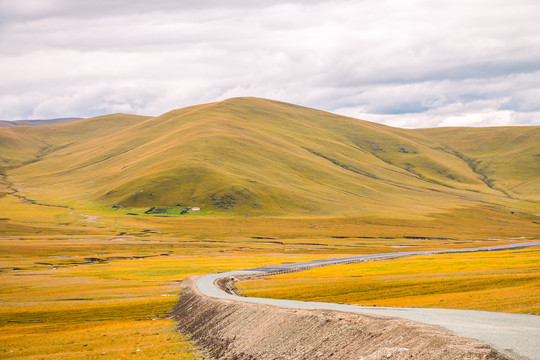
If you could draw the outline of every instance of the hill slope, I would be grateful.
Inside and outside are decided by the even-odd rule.
[[[8,169],[8,179],[22,192],[43,202],[59,204],[141,208],[198,206],[213,213],[287,215],[369,215],[399,217],[413,217],[456,207],[487,205],[537,213],[540,188],[539,172],[540,127],[517,128],[402,130],[294,105],[257,98],[236,98],[221,102],[195,106],[172,111],[154,118],[119,114],[50,126],[0,129],[1,165]]]

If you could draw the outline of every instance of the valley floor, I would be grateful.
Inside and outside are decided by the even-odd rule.
[[[437,214],[425,220],[400,220],[369,218],[336,218],[184,217],[130,216],[109,210],[81,209],[76,212],[68,208],[40,206],[9,195],[0,198],[0,356],[7,359],[86,359],[97,358],[197,359],[202,358],[185,337],[175,331],[175,322],[167,317],[181,290],[180,281],[190,276],[325,258],[398,251],[430,250],[498,245],[533,240],[537,234],[537,225],[527,218],[518,218],[513,223],[498,213],[487,210],[480,216],[476,210]],[[512,264],[521,269],[530,268],[529,284],[525,287],[523,278],[506,277],[507,283],[495,281],[492,287],[504,289],[508,283],[515,285],[515,308],[531,306],[526,299],[532,299],[532,306],[538,307],[538,281],[530,277],[538,273],[538,250],[512,252]],[[337,274],[319,274],[320,281],[313,279],[313,285],[326,283],[321,292],[337,294],[328,285],[348,287],[346,277],[357,279],[348,269],[329,282],[324,279]],[[466,265],[456,258],[444,262],[446,274],[460,273]],[[435,263],[427,259],[411,264],[410,270],[425,274],[432,270],[425,265]],[[450,293],[438,292],[433,295],[445,302],[452,297]],[[478,302],[470,304],[474,308],[490,299],[479,295]],[[494,272],[486,275],[486,281],[499,279]],[[437,290],[434,282],[423,283],[429,289]],[[385,289],[384,296],[392,298],[391,289]],[[397,264],[410,258],[391,262]],[[392,274],[396,278],[406,275]]]

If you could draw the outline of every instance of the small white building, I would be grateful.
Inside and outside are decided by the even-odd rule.
[[[195,212],[197,212],[201,210],[200,207],[192,207],[190,210],[190,211]]]

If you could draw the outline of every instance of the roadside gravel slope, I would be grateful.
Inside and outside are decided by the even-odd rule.
[[[190,334],[193,341],[212,359],[256,359],[260,360],[297,359],[311,360],[316,359],[363,360],[397,359],[464,359],[509,360],[510,358],[475,340],[454,335],[440,327],[416,323],[408,320],[328,310],[312,310],[288,308],[264,304],[239,302],[232,300],[218,299],[204,295],[198,290],[193,277],[184,281],[184,289],[172,314],[179,324],[180,331]]]

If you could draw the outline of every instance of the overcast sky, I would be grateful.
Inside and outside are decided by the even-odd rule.
[[[275,99],[401,127],[516,125],[540,125],[540,0],[387,0],[302,0],[298,1],[250,0],[0,0],[0,119],[35,119],[65,117],[87,117],[118,112],[158,115],[176,108],[241,96],[254,96]]]

